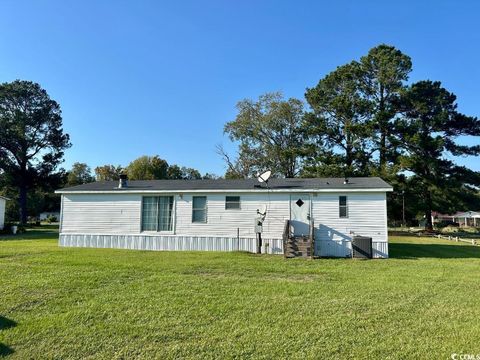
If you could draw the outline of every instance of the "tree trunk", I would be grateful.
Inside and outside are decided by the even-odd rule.
[[[425,197],[426,201],[425,220],[426,220],[425,225],[425,230],[429,231],[433,231],[432,214],[432,201],[430,192],[427,189],[426,192]]]
[[[382,174],[383,174],[385,169],[386,163],[386,154],[387,150],[386,145],[386,129],[382,126],[381,130],[380,149],[379,159],[380,163],[380,169]]]
[[[24,226],[27,222],[27,187],[23,184],[22,183],[19,187],[19,198],[20,218],[20,223]]]
[[[425,212],[426,221],[425,224],[425,230],[429,231],[429,232],[433,231],[433,226],[431,213],[432,213],[430,209],[427,209]]]
[[[345,142],[346,140],[345,149],[345,161],[346,169],[344,173],[345,178],[353,175],[352,167],[353,161],[353,148],[351,135],[350,130],[348,125],[351,123],[349,121],[345,126]]]
[[[378,113],[378,119],[380,135],[379,163],[380,171],[382,175],[385,173],[386,161],[386,154],[387,150],[386,145],[387,131],[388,123],[388,119],[386,119],[385,108],[385,98],[384,89],[383,85],[380,85],[380,97]]]

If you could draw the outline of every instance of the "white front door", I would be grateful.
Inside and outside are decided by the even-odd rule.
[[[306,194],[302,194],[298,195],[292,194],[290,200],[290,222],[292,229],[293,235],[297,236],[304,235],[309,235],[310,223],[310,195]]]

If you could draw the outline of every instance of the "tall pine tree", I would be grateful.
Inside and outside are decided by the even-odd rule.
[[[375,126],[375,134],[373,140],[378,156],[378,174],[384,177],[388,175],[389,172],[387,168],[389,162],[395,162],[395,146],[391,143],[392,135],[392,124],[399,111],[399,104],[398,100],[412,69],[412,63],[410,57],[404,54],[399,50],[392,46],[382,44],[371,49],[368,54],[360,59],[362,75],[362,94],[370,101],[372,110],[372,120]]]
[[[370,139],[373,135],[373,123],[371,119],[371,103],[362,95],[361,90],[362,69],[358,62],[353,62],[339,67],[324,78],[320,80],[316,87],[307,90],[305,96],[313,111],[307,117],[307,130],[311,143],[315,144],[314,152],[307,162],[307,167],[304,172],[305,174],[345,176],[362,175],[368,175],[369,151]]]
[[[46,91],[38,84],[28,81],[17,80],[11,83],[0,84],[0,168],[14,183],[18,190],[18,199],[20,211],[20,222],[24,224],[27,220],[27,196],[29,191],[48,182],[50,177],[54,176],[58,166],[63,160],[64,150],[70,147],[69,135],[64,132],[60,106],[56,101],[52,100]]]
[[[395,122],[395,132],[403,151],[403,155],[399,158],[402,169],[412,174],[408,179],[408,185],[417,192],[417,206],[424,214],[426,222],[426,229],[432,230],[432,222],[431,215],[432,211],[450,212],[467,209],[471,204],[472,199],[479,199],[476,195],[480,180],[480,173],[456,164],[447,156],[480,155],[480,145],[471,146],[463,145],[458,142],[458,137],[462,135],[475,136],[480,136],[480,122],[477,118],[464,115],[457,111],[456,96],[441,86],[440,82],[420,81],[407,88],[403,93],[401,100],[403,116]],[[475,205],[480,208],[480,203]]]

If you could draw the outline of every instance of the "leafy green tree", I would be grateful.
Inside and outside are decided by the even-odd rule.
[[[174,164],[175,165],[170,165],[167,170],[167,178],[170,179],[183,179],[183,174],[182,170],[178,165]]]
[[[202,179],[206,179],[213,180],[219,179],[221,178],[217,175],[212,173],[205,173],[202,177]]]
[[[116,166],[108,164],[106,165],[100,166],[95,168],[95,175],[96,181],[114,181],[119,180],[120,176],[124,171],[124,169],[121,165]]]
[[[360,64],[362,75],[362,86],[361,90],[363,94],[371,103],[372,119],[376,131],[373,139],[379,158],[379,175],[385,175],[387,171],[388,160],[395,162],[395,144],[390,143],[392,136],[392,124],[395,117],[399,111],[399,102],[400,94],[405,85],[412,68],[411,58],[392,46],[383,44],[371,49],[368,54],[360,59]]]
[[[222,145],[217,145],[217,149],[216,152],[222,157],[226,164],[227,168],[225,175],[224,174],[225,179],[245,179],[250,177],[254,175],[254,169],[256,165],[256,159],[252,157],[252,152],[248,150],[248,144],[239,144],[239,154],[236,159],[232,159],[228,152],[224,149]],[[242,151],[243,147],[247,150]]]
[[[338,176],[366,175],[369,171],[368,167],[371,155],[371,139],[373,135],[373,124],[371,120],[372,109],[371,104],[361,92],[362,70],[361,65],[355,62],[341,66],[321,80],[315,88],[307,89],[305,96],[313,112],[308,114],[306,124],[307,133],[313,150],[313,155],[307,160],[304,172],[317,175]]]
[[[62,126],[62,118],[59,104],[50,98],[46,91],[38,84],[28,81],[17,80],[11,83],[4,83],[0,85],[0,167],[15,184],[18,189],[18,195],[21,223],[27,223],[27,192],[32,189],[38,184],[48,179],[55,171],[57,167],[63,160],[64,150],[70,147],[69,135],[64,133]]]
[[[241,179],[248,178],[248,176],[244,176],[240,175],[240,173],[229,168],[228,168],[225,173],[224,178],[227,179]]]
[[[448,156],[480,155],[480,145],[469,146],[458,143],[458,137],[462,135],[475,136],[480,136],[480,121],[476,118],[467,116],[457,111],[456,96],[441,86],[440,82],[421,81],[412,85],[403,92],[401,100],[403,116],[395,121],[395,132],[404,154],[399,158],[402,169],[414,174],[408,178],[409,187],[416,190],[416,196],[419,209],[423,212],[426,222],[426,228],[432,231],[431,210],[449,213],[459,210],[469,209],[472,199],[478,199],[477,195],[480,182],[480,174],[465,167],[456,165]],[[474,208],[480,208],[478,202]]]
[[[276,175],[287,177],[294,177],[299,173],[301,157],[303,148],[303,136],[302,127],[304,116],[304,106],[300,100],[291,98],[284,101],[282,94],[278,92],[262,94],[257,101],[247,100],[240,101],[237,105],[238,113],[235,119],[225,125],[224,132],[228,134],[231,140],[240,142],[239,157],[248,159],[253,163],[249,169],[251,173],[270,169]]]
[[[67,177],[67,186],[73,186],[87,183],[95,181],[94,177],[92,176],[91,169],[86,163],[81,163],[77,162],[73,164],[72,169],[68,172]]]
[[[153,156],[142,156],[134,160],[126,167],[126,171],[129,179],[134,180],[150,180],[165,179],[167,178],[168,164],[165,160],[162,159],[157,155]]]
[[[191,168],[185,167],[183,167],[181,168],[182,172],[182,178],[188,180],[197,180],[202,179],[202,176],[198,170]]]
[[[168,167],[167,174],[167,178],[170,179],[208,179],[219,178],[213,174],[208,174],[208,173],[203,176],[201,174],[198,170],[191,168],[185,167],[181,167],[175,164]]]

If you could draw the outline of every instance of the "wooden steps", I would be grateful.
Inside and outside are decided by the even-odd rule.
[[[310,236],[291,236],[285,241],[284,248],[284,254],[286,258],[292,258],[296,257],[307,258],[313,258],[313,244],[312,240]]]

